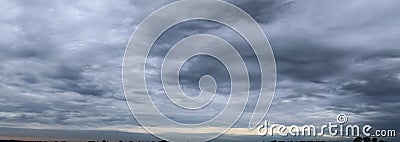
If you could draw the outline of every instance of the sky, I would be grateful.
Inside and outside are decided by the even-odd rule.
[[[141,21],[154,10],[174,1],[148,1],[144,0],[126,1],[109,1],[101,0],[89,1],[35,0],[31,1],[17,0],[0,0],[0,137],[19,137],[6,132],[23,129],[28,131],[20,135],[31,136],[30,130],[76,130],[107,131],[139,133],[146,133],[132,117],[126,102],[122,86],[122,62],[126,46],[131,35]],[[258,23],[268,38],[275,56],[277,71],[277,80],[275,96],[266,118],[271,123],[290,125],[298,125],[307,124],[320,125],[336,121],[336,117],[340,112],[348,115],[350,124],[369,124],[379,129],[396,129],[399,133],[400,81],[400,39],[400,15],[400,1],[392,0],[381,1],[343,0],[334,1],[322,0],[318,1],[290,0],[273,1],[257,0],[253,1],[228,1],[249,13]],[[248,62],[252,91],[256,91],[260,84],[256,61],[246,42],[236,33],[224,25],[207,21],[187,21],[173,27],[161,36],[150,53],[151,60],[148,75],[159,69],[160,60],[174,43],[187,36],[202,33],[214,34],[223,38],[236,47]],[[185,115],[176,116],[175,120],[189,123],[201,121],[215,115],[221,108],[226,97],[229,79],[225,68],[218,62],[207,57],[199,57],[186,62],[180,75],[184,92],[195,94],[199,92],[198,79],[205,73],[213,74],[219,86],[217,92],[221,95],[217,103],[200,114],[205,117],[193,117]],[[246,123],[248,119],[245,114],[228,134],[224,135],[220,139],[247,139],[252,132],[246,135],[242,128],[247,128]],[[148,83],[155,91],[161,86],[157,71],[154,76],[149,77]],[[80,139],[79,133],[72,133],[71,138]],[[164,111],[174,113],[167,106]],[[160,99],[160,104],[167,103]]]

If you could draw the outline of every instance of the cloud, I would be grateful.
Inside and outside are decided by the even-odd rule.
[[[287,12],[285,17],[263,26],[274,50],[278,69],[278,79],[277,92],[268,117],[273,120],[288,123],[309,123],[328,122],[334,120],[335,114],[342,112],[352,115],[353,122],[377,122],[373,124],[381,126],[387,126],[384,121],[383,116],[392,116],[399,113],[387,108],[397,106],[397,86],[398,82],[397,73],[398,68],[394,64],[398,59],[398,49],[393,45],[399,42],[392,39],[400,34],[393,23],[398,23],[398,17],[393,17],[392,13],[399,11],[395,7],[396,1],[388,1],[384,3],[365,3],[360,1],[346,2],[319,2],[312,4],[302,1],[297,1],[292,4],[292,9]],[[385,6],[385,11],[378,10]]]
[[[125,46],[134,26],[150,12],[164,3],[127,2],[113,2],[99,1],[93,2],[39,1],[32,2],[22,1],[3,1],[1,6],[0,27],[3,33],[0,37],[1,79],[0,85],[2,90],[1,121],[2,126],[36,128],[56,128],[63,129],[67,127],[73,129],[96,129],[104,127],[111,129],[133,127],[137,125],[129,113],[122,91],[121,76],[121,64]],[[149,5],[145,9],[139,8],[143,5]]]
[[[119,129],[139,128],[129,113],[122,90],[121,71],[123,54],[130,35],[142,19],[153,11],[170,2],[126,1],[72,1],[9,1],[5,0],[0,7],[0,80],[0,125],[5,127],[93,129],[105,128],[114,130]],[[398,1],[369,2],[357,1],[320,1],[311,3],[306,1],[229,1],[248,12],[261,26],[269,39],[276,57],[278,78],[276,96],[267,118],[273,122],[290,124],[321,123],[333,121],[338,113],[343,112],[349,114],[351,122],[360,122],[371,121],[379,127],[395,127],[400,125],[392,122],[397,120],[400,112],[394,109],[399,107],[398,98],[400,76],[398,64],[400,55],[399,45],[400,23]],[[156,95],[161,89],[158,70],[163,57],[171,46],[183,38],[194,34],[205,33],[216,35],[230,42],[245,58],[250,74],[252,94],[256,94],[260,84],[258,67],[252,51],[248,49],[249,45],[232,29],[214,22],[197,20],[182,23],[165,32],[157,41],[150,54],[149,71],[150,76],[148,83]],[[226,70],[220,63],[206,57],[196,57],[186,63],[180,75],[184,92],[199,94],[198,80],[202,74],[212,74],[217,79],[219,99],[209,110],[197,114],[202,119],[197,119],[180,112],[171,112],[172,107],[166,99],[159,100],[165,111],[180,121],[197,122],[213,116],[222,108],[229,92],[229,79],[226,74]],[[243,117],[235,127],[244,127],[255,102],[253,97]],[[142,89],[134,93],[144,93]]]

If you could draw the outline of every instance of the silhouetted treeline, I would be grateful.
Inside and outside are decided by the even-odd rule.
[[[66,141],[28,141],[20,140],[16,140],[10,139],[12,140],[0,140],[0,142],[68,142]]]
[[[68,142],[66,141],[30,141],[16,140],[10,139],[12,140],[0,140],[0,142]],[[118,141],[121,142],[169,142],[164,140],[158,141],[143,141],[137,140],[139,141]],[[87,141],[90,142],[110,142],[106,140],[101,140],[103,141]]]
[[[318,141],[320,140],[314,141],[291,141],[293,140],[285,141],[281,141],[273,140],[269,142],[342,142],[340,141]],[[263,142],[265,142],[264,140]]]
[[[383,140],[378,140],[378,138],[362,137],[364,138],[360,137],[356,137],[353,142],[388,142]],[[342,142],[340,141],[317,141],[319,140],[315,141],[290,141],[292,140],[286,141],[273,140],[269,142]],[[263,142],[265,142],[264,140]]]
[[[356,137],[353,142],[388,142],[383,140],[378,140],[378,138],[363,137]],[[66,141],[28,141],[18,140],[14,140],[10,139],[12,140],[0,140],[0,142],[68,142]],[[342,142],[340,141],[308,141],[283,141],[273,140],[269,142]],[[121,142],[157,142],[157,141],[143,141],[138,140],[134,141],[133,140],[129,141],[118,141]],[[90,142],[110,142],[106,140],[101,140],[103,141],[87,141]],[[169,141],[162,140],[160,141],[158,141],[158,142],[167,142]],[[265,142],[264,140],[263,142]]]
[[[363,137],[365,138],[357,137],[356,137],[353,142],[386,142],[388,141],[381,140],[377,141],[379,140],[377,138]]]

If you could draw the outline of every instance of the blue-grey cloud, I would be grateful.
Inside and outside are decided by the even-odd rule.
[[[126,129],[138,126],[130,114],[122,91],[121,72],[123,54],[130,35],[142,19],[153,11],[170,2],[128,1],[20,1],[2,0],[0,7],[0,66],[0,125],[5,127],[44,128],[97,129],[105,127],[109,129]],[[398,63],[400,58],[399,42],[400,32],[399,1],[367,2],[357,1],[320,1],[311,3],[307,1],[229,1],[248,12],[260,24],[270,41],[276,57],[278,77],[276,96],[267,118],[275,123],[300,124],[308,123],[317,124],[334,121],[337,114],[343,112],[348,114],[353,122],[373,122],[377,127],[397,129],[400,124],[396,123],[400,112],[396,109],[400,106],[398,96],[400,81],[400,75]],[[245,40],[232,30],[221,24],[199,20],[182,23],[172,28],[160,37],[151,53],[152,61],[149,70],[157,70],[161,59],[172,45],[183,38],[194,34],[207,33],[222,37],[236,47],[247,61],[252,81],[252,90],[255,94],[259,85],[257,63]],[[223,96],[229,93],[229,87],[226,71],[219,63],[200,57],[184,65],[189,69],[181,71],[181,80],[187,93],[199,93],[198,80],[202,74],[212,73],[219,82],[219,93]],[[251,99],[250,107],[246,109],[245,117],[234,127],[244,127],[255,101]],[[156,91],[160,88],[158,76],[152,76],[148,81]],[[180,121],[196,122],[201,120],[180,114],[175,114]],[[224,105],[222,100],[209,110],[213,116]],[[204,118],[210,117],[204,113]]]

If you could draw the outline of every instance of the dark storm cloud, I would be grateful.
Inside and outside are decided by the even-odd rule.
[[[399,71],[399,67],[395,67],[395,68],[383,70],[379,69],[365,72],[361,72],[360,74],[356,75],[359,80],[358,82],[353,82],[346,84],[343,85],[341,89],[353,92],[357,94],[365,95],[365,97],[375,97],[374,101],[381,102],[386,100],[387,101],[398,101],[396,96],[398,96],[398,92],[400,91],[399,84],[400,86],[398,71]],[[380,99],[378,100],[375,99]]]
[[[306,37],[297,37],[292,39],[290,38],[285,38],[282,45],[274,46],[277,63],[278,71],[281,75],[285,75],[280,77],[287,77],[291,79],[298,79],[304,81],[311,81],[321,82],[325,79],[337,75],[346,70],[346,65],[344,64],[348,59],[348,55],[349,53],[345,50],[336,49],[331,47],[326,47],[330,45],[328,45],[319,43],[314,39]],[[271,40],[272,44],[274,44],[273,38]]]
[[[264,24],[267,24],[281,18],[285,17],[285,13],[289,10],[291,9],[291,5],[296,1],[290,0],[283,0],[279,1],[269,0],[256,0],[254,1],[229,1],[236,5],[248,13],[258,22],[260,22]]]

